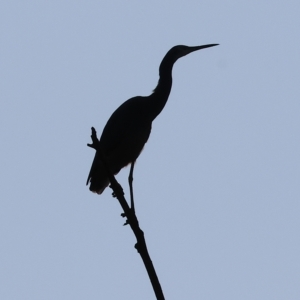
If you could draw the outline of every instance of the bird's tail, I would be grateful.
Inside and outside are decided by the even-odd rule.
[[[90,188],[89,186],[90,191],[91,191],[98,194],[102,194],[102,193],[104,190],[109,184],[110,183],[107,177],[102,179],[97,177],[92,177],[90,180]]]
[[[98,194],[102,194],[102,193],[107,186],[108,186],[110,182],[105,169],[101,161],[100,161],[95,158],[90,171],[87,181],[87,186],[90,182],[90,188],[89,186],[90,191],[91,191]]]

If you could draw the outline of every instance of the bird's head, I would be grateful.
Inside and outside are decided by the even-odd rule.
[[[195,46],[189,47],[191,46],[179,45],[175,46],[169,50],[163,59],[161,63],[159,68],[159,72],[160,76],[164,76],[164,74],[168,74],[171,75],[170,69],[171,71],[175,62],[180,58],[192,52],[203,49],[219,45],[220,44],[206,44],[208,45]]]
[[[193,47],[182,45],[177,45],[170,49],[166,56],[172,57],[174,60],[174,62],[178,59],[190,53],[198,50],[215,46],[219,45],[217,44],[206,44],[208,45],[196,46],[191,46]]]

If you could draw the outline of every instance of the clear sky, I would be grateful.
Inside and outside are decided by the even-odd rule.
[[[100,196],[91,193],[85,184],[95,151],[85,145],[90,142],[90,127],[94,125],[99,134],[111,114],[122,102],[135,95],[148,95],[156,86],[160,61],[172,46],[182,44],[192,46],[218,42],[220,46],[195,52],[179,60],[173,70],[173,88],[167,105],[154,123],[150,138],[136,165],[134,181],[137,214],[145,234],[149,250],[167,299],[252,299],[300,299],[300,141],[300,76],[299,1],[76,1],[20,1],[9,0],[0,3],[0,100],[1,180],[0,199],[0,299],[9,300],[60,299],[154,299],[152,288],[141,260],[134,247],[135,240],[130,228],[122,226],[121,208],[108,189]],[[127,179],[129,168],[125,168],[117,177],[128,195]]]

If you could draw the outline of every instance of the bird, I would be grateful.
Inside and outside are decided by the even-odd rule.
[[[103,153],[111,173],[115,175],[124,167],[131,164],[129,179],[132,184],[132,177],[134,165],[150,135],[153,120],[159,115],[165,106],[170,94],[172,85],[172,71],[174,63],[180,58],[193,52],[202,49],[216,46],[219,44],[209,44],[200,46],[192,46],[178,45],[171,48],[163,58],[159,67],[159,79],[157,85],[150,96],[137,96],[129,99],[119,106],[113,113],[107,122],[100,137],[99,144],[102,154],[97,150],[88,176],[86,184],[90,184],[89,190],[97,194],[101,194],[110,183],[106,169],[104,168],[101,156]]]

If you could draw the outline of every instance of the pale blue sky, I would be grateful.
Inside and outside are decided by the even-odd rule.
[[[154,123],[151,136],[136,165],[134,180],[137,213],[146,237],[150,253],[167,299],[244,299],[300,299],[300,206],[299,202],[300,188],[300,100],[299,84],[300,80],[299,1],[128,1],[11,1],[0,3],[0,95],[1,99],[0,122],[1,155],[0,224],[0,299],[59,299],[154,299],[152,288],[141,260],[133,247],[135,240],[130,228],[122,226],[121,209],[108,188],[101,197],[90,193],[85,184],[95,151],[85,146],[90,140],[90,127],[94,125],[99,134],[112,112],[123,102],[132,96],[149,94],[156,86],[160,61],[171,46],[179,44],[198,45],[218,42],[220,46],[196,52],[179,60],[174,67],[172,93],[164,110]],[[127,193],[128,168],[121,171],[117,177]]]

